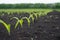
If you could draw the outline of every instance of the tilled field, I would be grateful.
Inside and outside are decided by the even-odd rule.
[[[14,29],[14,27],[16,22],[15,18],[14,20],[10,20],[10,18],[14,17],[18,17],[20,19],[22,17],[29,17],[29,14],[28,13],[24,13],[20,14],[15,13],[12,15],[13,14],[8,15],[7,13],[0,16],[0,19],[4,20],[5,22],[11,24],[11,34],[9,35],[5,28],[6,27],[2,27],[4,26],[0,23],[0,40],[60,40],[60,12],[56,11],[51,11],[53,12],[49,12],[46,16],[42,16],[35,20],[34,19],[34,24],[31,20],[31,23],[29,27],[28,24],[26,20],[25,19],[22,27],[21,29],[20,25],[20,23],[16,29]],[[4,12],[3,11],[3,13],[4,13]]]

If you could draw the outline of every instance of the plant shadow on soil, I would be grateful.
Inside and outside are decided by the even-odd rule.
[[[34,25],[31,21],[30,27],[28,27],[28,24],[25,19],[24,21],[22,29],[19,24],[18,26],[15,30],[14,27],[14,26],[16,22],[15,18],[14,20],[10,20],[10,18],[15,17],[21,18],[22,17],[26,17],[24,16],[29,17],[29,14],[28,13],[24,13],[20,14],[15,13],[12,15],[13,14],[8,15],[7,13],[3,15],[0,16],[0,19],[4,20],[5,22],[11,24],[11,34],[9,36],[8,34],[5,28],[5,26],[4,28],[2,24],[0,24],[0,40],[60,40],[60,12],[56,11],[51,11],[53,12],[49,12],[46,16],[42,16],[39,18],[37,19],[39,20],[34,20]]]

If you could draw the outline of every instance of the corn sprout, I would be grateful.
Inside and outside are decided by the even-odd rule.
[[[24,19],[26,19],[28,23],[28,26],[30,26],[30,19],[26,17],[21,18]]]
[[[6,24],[3,20],[0,20],[0,24],[1,22],[5,27],[7,29],[9,36],[10,34],[10,24]]]
[[[34,19],[33,14],[30,14],[29,19],[31,18],[34,24]]]
[[[38,16],[37,13],[33,13],[33,14],[36,18],[37,20]]]
[[[15,29],[17,27],[20,22],[20,24],[22,28],[23,20],[18,18],[19,17],[14,17],[10,19],[16,19],[17,21],[16,26],[15,24]]]

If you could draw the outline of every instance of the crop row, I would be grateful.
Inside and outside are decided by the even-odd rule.
[[[22,27],[24,20],[24,19],[27,20],[28,24],[28,26],[30,26],[31,20],[30,20],[31,18],[33,23],[35,22],[33,21],[38,19],[38,17],[42,16],[47,15],[47,13],[41,14],[43,13],[33,13],[28,15],[30,16],[28,17],[23,17],[20,19],[17,17],[13,17],[9,19],[12,20],[16,19],[17,20],[14,28],[16,29],[18,26],[19,23],[21,26]],[[0,23],[3,24],[7,31],[10,36],[10,32],[11,24],[6,23],[6,22],[1,19],[0,18]],[[36,18],[37,19],[35,19],[35,18]]]

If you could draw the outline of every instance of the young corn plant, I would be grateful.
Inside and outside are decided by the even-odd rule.
[[[39,17],[41,16],[45,16],[47,14],[45,13],[38,13]]]
[[[11,19],[11,20],[14,19],[18,20],[17,21],[15,25],[15,28],[17,28],[17,27],[20,22],[21,28],[23,24],[23,19],[19,19],[18,17],[14,17],[12,18]]]
[[[43,16],[47,15],[47,12],[43,11],[45,12],[41,12],[41,16]]]
[[[0,19],[0,23],[2,23],[5,27],[7,29],[9,36],[10,34],[10,24],[5,23],[4,21]]]
[[[41,13],[36,14],[40,17],[41,15]]]
[[[30,26],[30,19],[27,17],[23,17],[20,19],[24,20],[22,19],[26,19],[28,23],[28,26]]]
[[[38,18],[38,14],[37,13],[33,13],[33,14],[36,18],[37,19]]]
[[[21,19],[19,21],[22,28],[23,22],[23,20]]]
[[[34,14],[30,14],[29,19],[31,18],[33,23],[34,23],[34,19],[35,19],[33,15]]]

